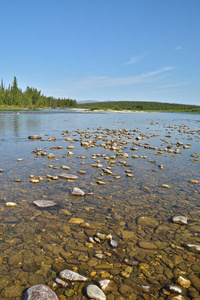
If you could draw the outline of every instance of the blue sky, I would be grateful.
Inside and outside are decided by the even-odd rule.
[[[19,87],[23,90],[28,86],[34,87],[42,91],[47,96],[72,98],[78,101],[91,100],[103,101],[112,100],[147,101],[193,104],[200,105],[200,0],[194,0],[77,0],[17,0],[1,0],[0,17],[0,76],[4,81],[6,86],[13,81],[13,76],[17,77]]]

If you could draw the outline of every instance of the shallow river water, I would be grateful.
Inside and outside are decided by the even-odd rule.
[[[101,279],[110,279],[109,285],[105,291],[106,299],[199,299],[200,285],[200,168],[199,163],[200,141],[200,114],[152,113],[86,113],[62,110],[33,112],[0,113],[0,274],[0,299],[22,299],[26,289],[35,284],[45,284],[55,291],[59,299],[88,299],[85,293],[85,287],[90,283],[100,285]],[[72,270],[88,278],[87,282],[71,281],[67,287],[55,282],[60,272],[65,269]],[[57,205],[47,208],[39,208],[32,202],[38,200],[51,200]],[[173,222],[173,216],[186,216],[186,225],[181,225]],[[70,195],[75,187],[79,188],[86,194],[81,197]],[[77,175],[77,179],[61,179],[63,174]],[[42,135],[42,140],[29,140],[28,135]],[[8,202],[16,203],[13,207],[8,206]],[[48,157],[53,153],[53,158]]]

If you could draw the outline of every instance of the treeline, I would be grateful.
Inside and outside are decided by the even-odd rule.
[[[193,105],[177,104],[168,103],[154,102],[132,101],[110,101],[106,102],[96,102],[82,103],[77,105],[78,108],[84,108],[92,110],[108,110],[108,109],[120,111],[121,110],[143,111],[155,111],[176,112],[195,112],[200,113],[200,106]]]
[[[41,95],[41,91],[36,89],[37,88],[30,87],[28,86],[24,92],[19,88],[18,89],[18,85],[16,77],[14,77],[13,83],[7,87],[5,87],[3,80],[1,80],[0,91],[0,106],[12,106],[16,107],[33,109],[36,108],[73,108],[77,106],[77,104],[76,100],[71,99],[67,98],[61,98],[47,97],[42,94]]]

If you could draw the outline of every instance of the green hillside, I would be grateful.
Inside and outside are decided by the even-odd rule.
[[[185,112],[196,113],[200,113],[200,106],[193,105],[177,104],[168,103],[140,101],[110,101],[106,102],[97,102],[81,103],[77,104],[77,108],[83,108],[91,110],[108,110],[108,109],[120,111],[122,110],[141,111],[153,111],[174,112]]]

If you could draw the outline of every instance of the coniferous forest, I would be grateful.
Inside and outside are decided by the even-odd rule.
[[[7,87],[5,87],[3,80],[1,80],[0,91],[0,108],[4,108],[13,107],[33,109],[42,108],[73,108],[77,106],[76,100],[71,99],[67,98],[61,98],[47,97],[42,94],[40,90],[38,90],[35,88],[27,86],[26,90],[23,92],[18,86],[17,79],[18,78],[14,77],[13,83]]]
[[[2,79],[1,81],[0,90],[0,110],[25,109],[53,108],[82,108],[87,109],[91,111],[98,110],[114,110],[119,111],[123,110],[140,111],[152,111],[175,112],[200,113],[200,106],[194,105],[179,104],[171,103],[167,103],[147,101],[114,101],[77,103],[77,101],[69,98],[60,98],[48,97],[42,94],[41,95],[41,91],[35,88],[27,86],[26,90],[24,91],[18,87],[17,79],[18,78],[14,77],[13,83],[6,88]]]

